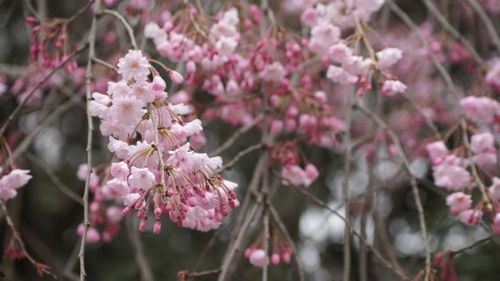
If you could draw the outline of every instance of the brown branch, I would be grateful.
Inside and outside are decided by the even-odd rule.
[[[263,114],[259,114],[252,122],[247,125],[242,127],[235,132],[229,139],[218,148],[212,152],[209,153],[210,156],[214,156],[219,155],[232,145],[241,135],[247,132],[260,122],[263,118]]]
[[[453,250],[451,255],[454,256],[459,255],[471,249],[486,243],[490,242],[493,237],[494,239],[494,236],[488,236],[475,242],[463,248],[454,251]]]
[[[134,255],[141,277],[141,281],[154,281],[154,277],[144,252],[144,247],[139,234],[137,227],[135,227],[133,221],[133,217],[128,216],[126,220],[128,226],[127,233],[132,246],[134,250]]]
[[[66,24],[68,24],[72,22],[87,11],[95,1],[96,0],[89,0],[87,3],[74,14],[69,18],[67,19]]]
[[[234,165],[243,157],[255,151],[264,147],[264,144],[260,143],[251,146],[241,151],[230,161],[217,170],[216,172],[219,173],[227,169],[232,167]]]
[[[119,20],[123,25],[127,31],[129,38],[134,49],[138,50],[138,46],[135,39],[134,32],[132,28],[121,14],[116,11],[108,9],[103,9],[100,13],[108,14],[113,16]]]
[[[87,167],[88,169],[86,177],[83,196],[82,198],[84,206],[83,230],[80,247],[79,254],[78,253],[80,268],[80,281],[86,281],[85,258],[85,249],[88,227],[90,226],[89,217],[89,188],[92,170],[92,147],[93,127],[92,114],[91,116],[90,106],[92,90],[92,69],[93,59],[95,56],[96,34],[97,24],[97,15],[96,11],[100,11],[101,2],[100,0],[96,0],[91,26],[88,39],[89,50],[85,77],[86,97],[87,136],[87,143],[86,147]]]
[[[26,157],[33,162],[34,162],[42,168],[45,172],[49,178],[59,190],[62,193],[67,196],[74,201],[83,206],[83,202],[79,195],[77,194],[73,191],[66,185],[62,182],[62,181],[52,170],[47,167],[47,165],[30,152],[26,152]]]

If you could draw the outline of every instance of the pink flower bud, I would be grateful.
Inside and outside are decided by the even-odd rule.
[[[154,210],[154,213],[156,217],[160,217],[162,213],[162,209],[160,207],[156,207]]]
[[[87,232],[86,242],[92,244],[94,244],[100,241],[100,236],[98,231],[94,228],[89,228]]]
[[[180,73],[174,70],[170,70],[168,73],[168,75],[173,82],[177,84],[183,83],[184,79]]]
[[[276,253],[273,253],[271,257],[271,263],[274,265],[276,265],[280,263],[280,255]]]
[[[31,25],[35,24],[39,22],[37,18],[30,16],[29,16],[25,18],[26,23],[27,23]]]
[[[156,220],[153,227],[153,231],[155,234],[159,234],[161,231],[161,222],[160,220]]]
[[[128,215],[131,211],[132,210],[131,208],[127,206],[128,207],[126,207],[121,211],[121,215],[124,216]]]
[[[261,249],[257,249],[253,251],[249,258],[250,263],[258,267],[263,267],[267,262],[265,251]]]
[[[146,231],[147,225],[147,221],[146,219],[142,219],[140,222],[139,226],[139,230],[142,232]]]

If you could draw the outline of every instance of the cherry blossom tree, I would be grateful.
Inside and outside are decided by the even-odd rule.
[[[498,272],[498,237],[500,233],[500,175],[497,146],[500,142],[500,2],[496,0],[416,1],[390,0],[315,0],[249,1],[191,0],[175,1],[129,0],[36,1],[24,0],[1,3],[3,20],[0,42],[0,119],[0,204],[2,216],[2,272],[7,280],[211,280],[392,280],[419,281],[494,280]]]

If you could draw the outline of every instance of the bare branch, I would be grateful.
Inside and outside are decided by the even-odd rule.
[[[247,132],[260,122],[263,118],[263,114],[259,114],[252,122],[245,126],[239,129],[224,143],[218,148],[212,152],[209,153],[210,156],[220,155],[223,152],[228,148],[243,134]]]
[[[134,49],[138,49],[138,46],[135,39],[134,32],[132,28],[121,14],[116,11],[108,9],[103,9],[101,12],[105,14],[108,14],[113,16],[119,20],[123,25],[127,31],[129,38]]]

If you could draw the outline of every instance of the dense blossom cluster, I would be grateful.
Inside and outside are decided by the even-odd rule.
[[[204,231],[216,228],[220,225],[222,219],[228,212],[239,204],[234,191],[238,185],[222,178],[215,170],[221,167],[222,161],[220,157],[210,157],[206,154],[193,152],[188,138],[202,131],[201,121],[197,119],[185,122],[182,116],[190,113],[189,108],[183,104],[172,104],[167,100],[166,83],[152,67],[140,51],[130,50],[118,63],[118,72],[123,80],[109,83],[107,94],[93,92],[90,112],[101,119],[100,129],[103,135],[109,136],[109,150],[113,152],[120,161],[112,163],[109,169],[109,179],[102,185],[102,196],[123,201],[125,207],[121,213],[125,215],[136,209],[137,215],[141,220],[139,228],[143,231],[148,227],[148,210],[153,210],[154,216],[153,232],[159,233],[161,229],[161,216],[166,213],[171,220],[181,226]],[[182,82],[182,77],[175,71],[169,69],[169,76],[175,82]]]
[[[492,228],[496,233],[500,233],[500,205],[499,188],[500,178],[494,177],[485,180],[491,181],[491,185],[487,190],[483,188],[485,177],[472,176],[470,170],[477,170],[476,174],[494,174],[498,163],[495,135],[497,131],[497,118],[500,114],[500,106],[497,101],[486,97],[470,96],[461,100],[464,111],[466,117],[474,122],[476,126],[476,131],[465,145],[456,149],[455,152],[450,152],[443,140],[428,144],[427,148],[432,165],[434,181],[437,186],[445,188],[454,192],[447,197],[446,202],[450,209],[451,214],[456,215],[463,223],[475,225],[480,223],[485,212],[492,213]],[[472,193],[478,188],[482,199],[474,205],[472,198]],[[463,148],[470,149],[470,154],[464,153]]]

